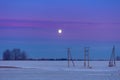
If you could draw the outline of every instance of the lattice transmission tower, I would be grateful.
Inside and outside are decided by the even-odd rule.
[[[75,64],[71,54],[70,48],[68,48],[67,51],[68,63],[68,67],[70,67],[70,63],[71,61],[74,68],[75,66]]]
[[[89,63],[90,59],[90,55],[89,57],[90,53],[89,47],[85,47],[84,50],[84,67],[87,68],[91,68],[90,65],[90,61]]]
[[[113,46],[112,53],[109,61],[109,65],[107,66],[112,67],[116,66],[116,62],[115,51],[115,46]]]

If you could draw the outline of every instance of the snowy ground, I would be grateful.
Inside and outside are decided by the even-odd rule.
[[[91,61],[90,64],[92,67],[92,69],[85,69],[83,66],[83,62],[81,61],[76,61],[76,67],[72,67],[72,64],[70,68],[67,67],[67,61],[0,61],[0,66],[9,66],[20,67],[18,68],[0,68],[0,80],[120,80],[120,62],[117,62],[117,63],[116,67],[108,67],[108,61]]]

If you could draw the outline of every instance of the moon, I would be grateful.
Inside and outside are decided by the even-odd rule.
[[[62,33],[62,29],[58,29],[58,33],[61,34]]]

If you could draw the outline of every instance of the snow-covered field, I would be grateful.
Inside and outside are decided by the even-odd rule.
[[[67,61],[0,61],[0,66],[9,66],[20,67],[18,68],[0,68],[0,80],[120,80],[120,62],[118,62],[116,63],[116,67],[108,67],[108,61],[91,61],[90,63],[90,67],[91,65],[92,69],[85,69],[83,66],[83,62],[81,61],[75,61],[76,66],[74,67],[73,68],[71,63],[71,67],[68,68],[67,63]]]

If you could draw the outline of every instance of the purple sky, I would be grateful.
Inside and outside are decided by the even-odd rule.
[[[117,50],[117,54],[120,55],[120,48],[119,50],[120,44],[120,35],[119,37],[120,31],[120,1],[118,0],[58,0],[7,0],[0,0],[0,51],[1,58],[2,56],[3,51],[7,49],[20,48],[28,53],[30,57],[40,58],[43,57],[66,57],[66,48],[70,46],[73,50],[73,54],[76,58],[78,55],[83,56],[83,49],[86,45],[91,47],[91,56],[94,58],[108,58],[111,53],[112,46],[116,44]],[[57,30],[62,28],[63,32],[60,38],[59,34],[58,36]]]

